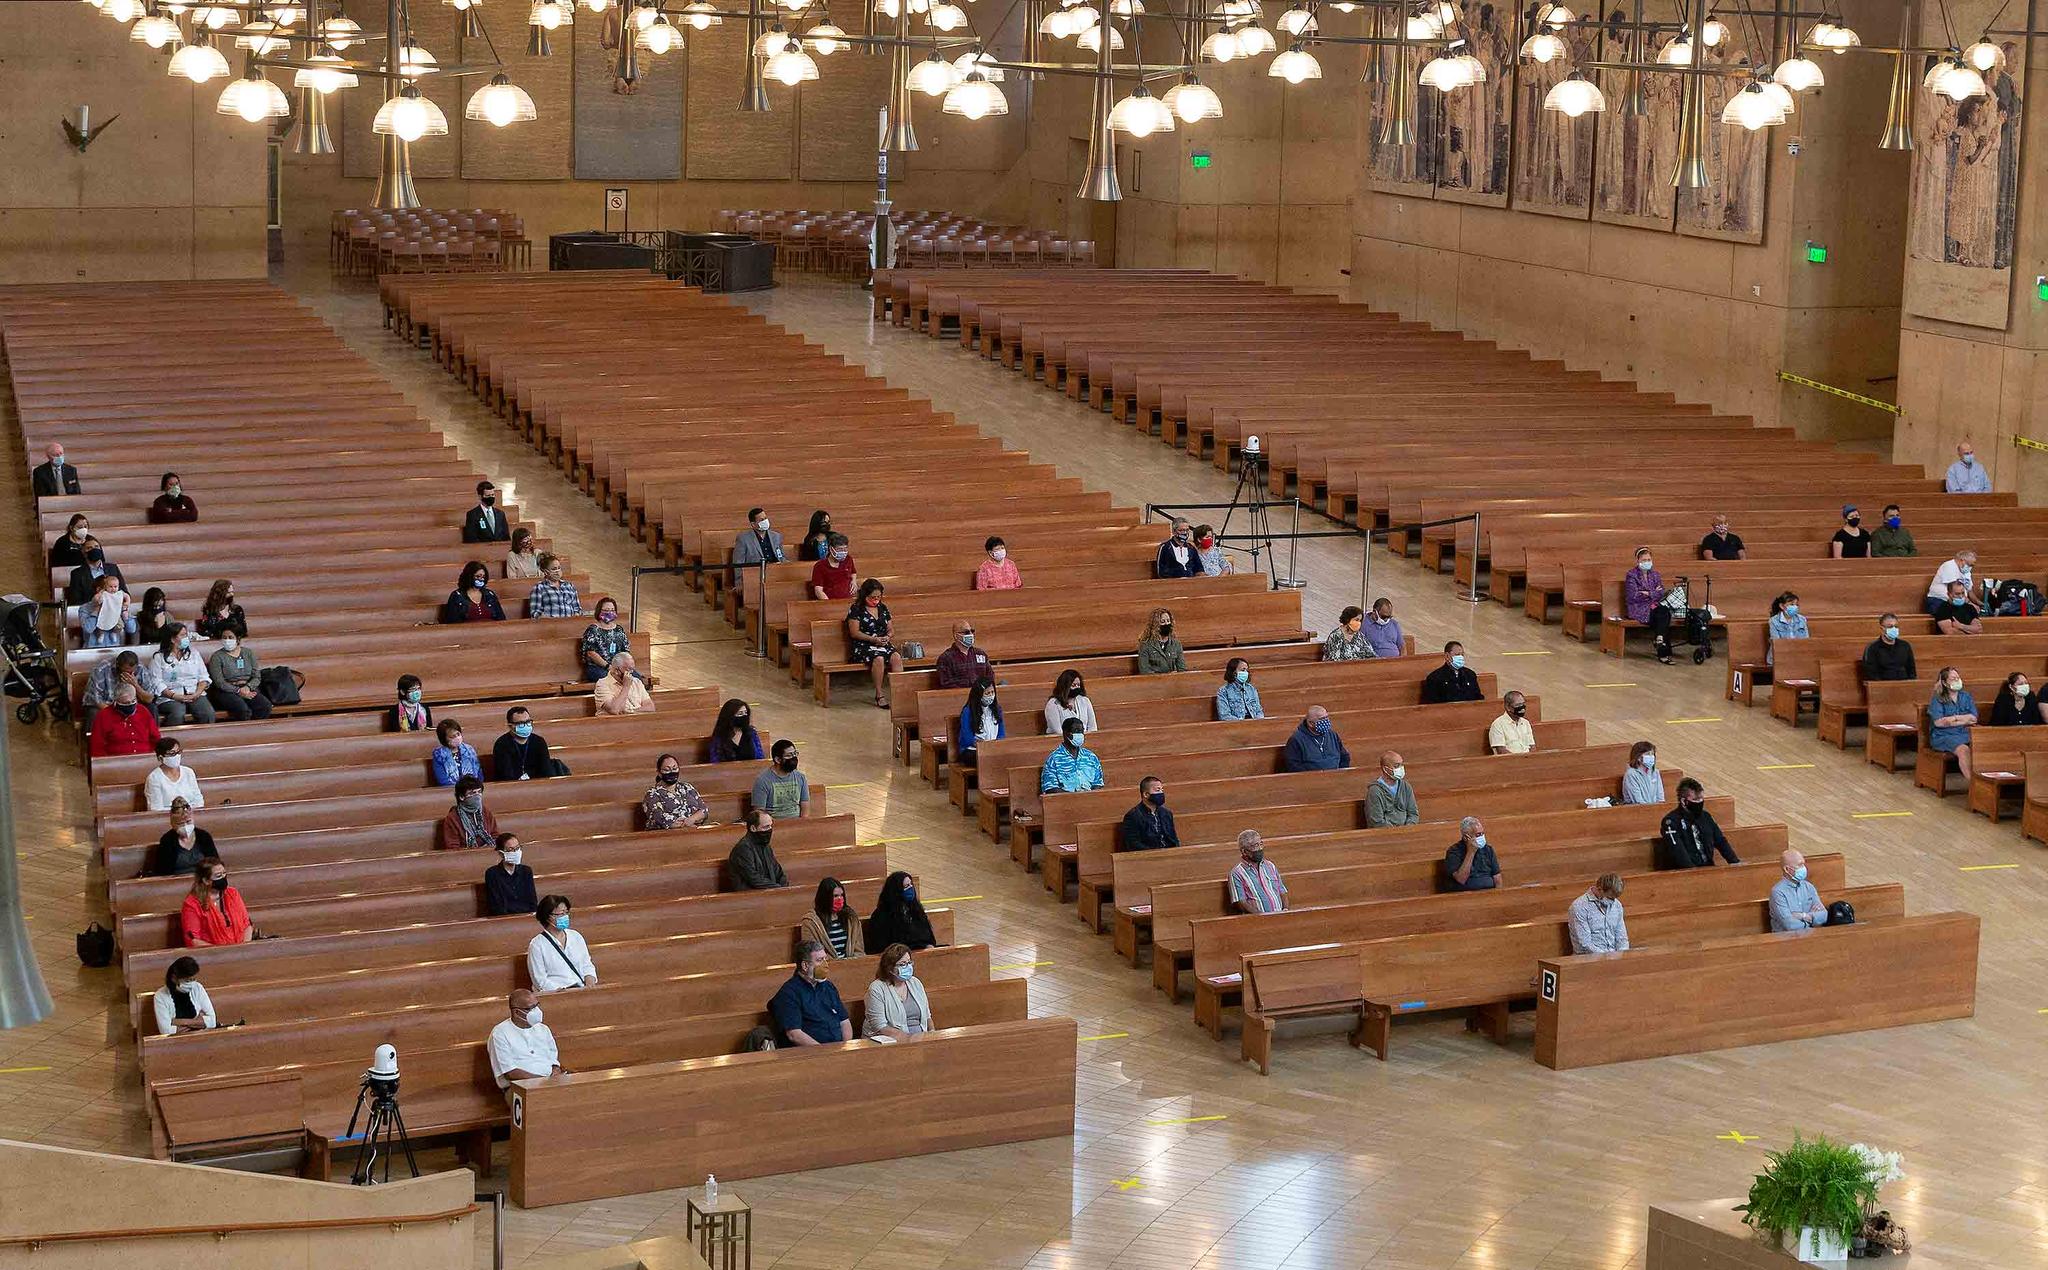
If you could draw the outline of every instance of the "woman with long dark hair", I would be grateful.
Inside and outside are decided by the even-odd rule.
[[[861,920],[850,908],[844,885],[829,875],[820,881],[815,893],[813,907],[801,917],[798,942],[814,941],[826,948],[836,960],[864,955],[865,947]]]
[[[763,759],[764,753],[759,736],[751,723],[751,708],[744,699],[732,698],[723,703],[709,740],[708,761],[715,763]]]
[[[907,872],[898,871],[890,874],[884,882],[876,907],[869,920],[867,938],[870,943],[884,946],[900,943],[913,950],[934,947],[937,942],[928,918],[917,898],[912,880]]]

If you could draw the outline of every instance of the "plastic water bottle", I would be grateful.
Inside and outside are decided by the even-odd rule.
[[[715,1175],[708,1175],[705,1187],[705,1196],[707,1207],[715,1208],[718,1202],[718,1185]]]

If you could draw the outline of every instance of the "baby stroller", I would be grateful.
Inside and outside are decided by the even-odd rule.
[[[70,718],[70,706],[63,679],[54,664],[56,656],[41,639],[38,617],[42,605],[20,594],[0,595],[0,657],[5,663],[4,677],[0,677],[0,685],[6,697],[25,698],[15,709],[15,717],[26,725],[37,722],[46,703],[53,719],[60,721]]]

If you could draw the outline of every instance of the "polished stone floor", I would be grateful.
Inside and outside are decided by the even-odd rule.
[[[954,897],[961,939],[989,942],[999,973],[1029,977],[1033,1010],[1081,1020],[1080,1109],[1074,1139],[731,1183],[756,1209],[757,1265],[792,1267],[1131,1267],[1144,1269],[1615,1270],[1640,1265],[1647,1200],[1740,1194],[1768,1149],[1815,1131],[1904,1151],[1909,1175],[1886,1198],[1914,1234],[1958,1267],[2048,1266],[2048,1151],[2038,1131],[2045,1080],[2035,1073],[2048,1038],[2048,943],[2039,932],[2048,881],[2040,848],[1815,741],[1720,699],[1720,668],[1608,660],[1498,605],[1458,603],[1448,582],[1380,556],[1371,579],[1424,647],[1455,636],[1506,684],[1542,693],[1551,716],[1584,715],[1594,742],[1652,739],[1672,762],[1739,798],[1743,821],[1788,821],[1800,847],[1848,852],[1854,880],[1904,880],[1914,912],[1963,907],[1985,918],[1978,1016],[1970,1021],[1556,1074],[1534,1064],[1527,1034],[1500,1050],[1444,1020],[1405,1025],[1389,1062],[1349,1049],[1335,1027],[1286,1031],[1270,1079],[1237,1062],[1235,1038],[1216,1046],[1074,920],[935,793],[889,761],[886,719],[872,709],[819,710],[779,672],[766,668],[675,579],[646,580],[641,621],[655,633],[657,673],[680,683],[716,683],[752,699],[767,727],[802,743],[808,770],[939,897]],[[139,1154],[149,1147],[131,1045],[118,1039],[108,1011],[119,990],[112,972],[79,969],[71,935],[98,912],[103,879],[88,869],[90,816],[75,744],[67,730],[11,724],[13,805],[36,948],[59,1009],[45,1024],[0,1036],[0,1136]],[[746,300],[768,316],[1131,504],[1227,501],[1232,480],[948,344],[871,326],[861,292],[801,282]],[[651,558],[433,366],[383,334],[370,294],[311,275],[283,280],[339,327],[603,588],[624,595],[630,566]],[[681,1229],[680,1192],[511,1214],[512,1262]],[[1303,545],[1308,625],[1322,627],[1361,591],[1361,551],[1351,540]],[[35,577],[24,471],[1,477],[0,555],[13,579]]]

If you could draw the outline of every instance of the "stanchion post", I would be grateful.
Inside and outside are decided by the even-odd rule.
[[[1473,576],[1467,592],[1462,598],[1469,603],[1477,604],[1486,598],[1485,593],[1481,591],[1478,578],[1481,522],[1481,512],[1475,510],[1472,516],[1474,543],[1472,555],[1472,568]],[[1454,536],[1454,569],[1455,567],[1455,534]]]
[[[636,565],[631,571],[630,586],[628,634],[637,631],[637,613],[639,601],[642,568]]]
[[[756,606],[759,612],[757,623],[757,641],[753,655],[763,658],[767,657],[767,647],[766,634],[768,626],[766,604],[766,573],[767,563],[764,557],[757,567],[757,589]],[[739,611],[744,612],[743,602]]]
[[[1373,530],[1367,527],[1364,531],[1363,564],[1359,605],[1362,610],[1368,607],[1367,597],[1370,591],[1371,564],[1373,545]]]

